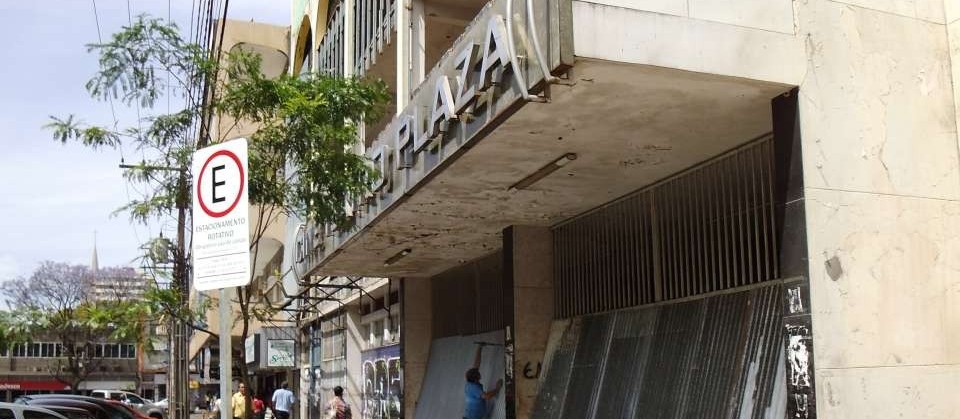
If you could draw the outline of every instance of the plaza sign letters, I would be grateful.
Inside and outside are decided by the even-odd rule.
[[[316,258],[318,264],[364,226],[422,184],[434,170],[440,169],[495,129],[501,122],[525,105],[527,96],[543,92],[545,77],[543,67],[549,72],[561,72],[573,64],[572,45],[571,2],[567,0],[545,0],[533,2],[533,10],[527,10],[525,2],[512,2],[513,9],[508,13],[508,0],[493,0],[484,8],[421,84],[409,104],[383,129],[370,149],[368,157],[381,175],[372,185],[374,193],[356,206],[356,228],[333,235],[331,246],[323,246],[321,257]],[[543,47],[545,66],[541,65],[531,45],[534,36]],[[537,34],[530,31],[530,19],[536,20]]]
[[[193,236],[194,282],[196,289],[200,291],[247,285],[250,279],[249,232],[248,219],[249,215],[247,192],[248,187],[247,152],[247,143],[245,139],[237,139],[200,149],[194,154],[193,167]]]

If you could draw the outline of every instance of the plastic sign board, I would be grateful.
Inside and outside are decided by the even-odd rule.
[[[201,291],[248,285],[251,275],[249,241],[249,227],[247,145],[246,139],[236,139],[197,150],[194,155],[193,166],[193,237],[194,287]]]
[[[293,367],[295,364],[294,360],[295,354],[295,341],[293,340],[281,339],[283,340],[267,340],[267,367]]]

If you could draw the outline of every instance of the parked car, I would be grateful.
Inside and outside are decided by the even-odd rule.
[[[93,390],[90,395],[92,397],[109,400],[113,400],[118,401],[130,406],[144,415],[156,419],[163,419],[166,415],[166,408],[159,406],[152,402],[144,399],[140,396],[134,393],[116,390]]]
[[[61,414],[45,408],[13,403],[4,403],[0,402],[0,419],[68,419]]]
[[[17,399],[17,403],[32,404],[39,400],[49,403],[56,403],[64,405],[69,402],[81,401],[97,405],[105,411],[109,419],[138,419],[137,417],[129,413],[129,411],[113,404],[107,400],[87,396],[75,395],[51,394],[34,395],[22,396]]]
[[[35,406],[42,407],[62,413],[58,408],[77,409],[81,409],[90,415],[95,419],[112,419],[109,413],[102,407],[97,404],[82,400],[75,399],[55,398],[45,398],[29,399],[21,397],[16,402]],[[68,419],[72,419],[72,416],[64,414]]]
[[[136,410],[131,406],[127,404],[117,401],[111,400],[107,400],[107,402],[112,404],[117,407],[126,411],[136,419],[150,419],[150,417],[146,416],[137,410]]]
[[[97,419],[95,415],[82,408],[57,405],[47,405],[42,407],[61,414],[68,419]],[[31,405],[39,407],[38,405]]]

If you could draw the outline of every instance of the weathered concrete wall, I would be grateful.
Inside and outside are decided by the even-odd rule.
[[[539,376],[542,369],[545,349],[554,315],[553,268],[553,237],[550,228],[529,226],[512,226],[504,232],[504,275],[510,276],[504,282],[504,293],[512,293],[512,298],[504,298],[504,303],[513,305],[505,311],[513,313],[512,319],[507,320],[512,332],[513,361],[512,366],[512,380],[508,380],[507,391],[513,391],[515,418],[528,419],[532,413],[539,390]]]
[[[665,0],[601,0],[597,1],[574,1],[574,51],[577,56],[657,66],[790,84],[797,84],[802,77],[804,65],[804,39],[795,35],[793,12],[790,0],[695,0],[688,2]]]
[[[432,340],[432,290],[429,278],[404,278],[402,285],[402,296],[401,341],[402,348],[401,357],[403,376],[403,411],[406,417],[411,417],[415,411],[421,392],[430,354],[430,347]]]
[[[356,305],[348,305],[346,308],[346,328],[345,332],[346,346],[346,378],[344,387],[345,393],[345,399],[351,401],[355,405],[359,403],[363,400],[362,365],[362,353],[365,337],[362,332],[361,323],[361,316]]]

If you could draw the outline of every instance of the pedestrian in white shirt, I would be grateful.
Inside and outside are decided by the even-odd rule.
[[[295,402],[295,398],[293,392],[288,389],[288,382],[283,382],[280,389],[277,389],[272,396],[272,409],[277,419],[289,419]]]

